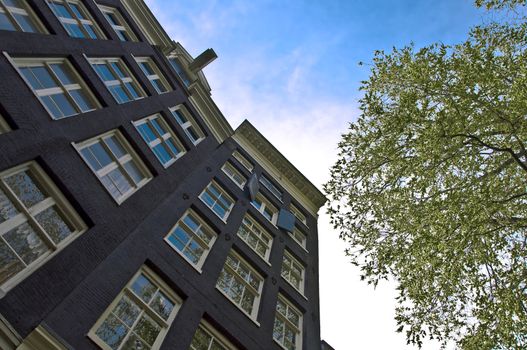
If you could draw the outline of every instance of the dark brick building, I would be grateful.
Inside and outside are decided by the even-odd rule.
[[[320,349],[317,222],[317,212],[326,198],[246,120],[234,131],[210,97],[210,88],[201,69],[216,57],[212,49],[193,59],[182,46],[170,39],[141,0],[0,0],[0,231],[0,348],[35,350],[62,349],[289,349]]]

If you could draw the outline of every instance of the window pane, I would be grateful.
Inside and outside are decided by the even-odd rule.
[[[126,82],[125,85],[128,91],[134,99],[139,99],[140,97],[139,92],[138,94],[137,90],[133,84],[129,82]]]
[[[0,239],[0,284],[2,284],[10,278],[15,275],[19,272],[24,269],[25,265],[19,260],[13,252],[11,248]]]
[[[150,81],[152,82],[152,83],[157,92],[160,93],[166,92],[168,91],[164,84],[162,83],[160,79],[155,79]]]
[[[20,14],[13,14],[13,15],[20,26],[24,32],[38,32],[38,31],[37,27],[32,19],[28,16]]]
[[[77,113],[70,101],[67,98],[63,93],[59,93],[59,94],[52,95],[50,96],[51,98],[60,110],[62,114],[59,118],[73,115]]]
[[[110,91],[118,103],[123,103],[127,102],[131,100],[130,98],[124,90],[121,85],[117,85],[109,87]]]
[[[174,303],[169,300],[167,296],[163,293],[159,291],[154,298],[150,304],[150,305],[163,319],[167,320],[174,307]]]
[[[125,31],[123,30],[115,30],[116,33],[120,40],[124,42],[129,41],[129,39],[128,39]]]
[[[129,298],[123,297],[119,302],[113,311],[114,314],[125,324],[130,327],[134,324],[140,313],[140,308],[133,302]]]
[[[145,62],[140,62],[140,66],[141,68],[145,74],[146,75],[154,75],[155,73],[153,69],[152,68],[149,63]]]
[[[11,247],[22,259],[24,263],[28,265],[47,252],[48,248],[45,244],[29,224],[26,222],[4,234],[3,237]]]
[[[109,316],[98,329],[96,332],[97,336],[107,344],[113,349],[117,349],[127,334],[129,330],[121,321],[117,319],[114,315],[110,314]]]
[[[178,122],[178,123],[183,124],[187,122],[187,119],[185,117],[179,110],[176,110],[172,112],[172,113]]]
[[[163,135],[167,133],[166,129],[160,125],[160,124],[157,119],[152,119],[151,122],[154,127],[160,135]]]
[[[131,287],[132,291],[139,296],[143,300],[147,303],[149,303],[157,289],[155,285],[146,277],[142,273],[135,280]]]
[[[160,161],[160,162],[164,164],[168,162],[173,159],[169,152],[168,151],[165,145],[161,143],[152,148],[152,149],[154,153]]]
[[[16,29],[9,19],[5,13],[1,13],[0,11],[0,30],[6,30],[15,31]]]
[[[115,185],[122,195],[126,194],[128,191],[132,189],[132,186],[128,180],[124,175],[120,169],[115,169],[108,174],[114,185]]]
[[[82,111],[85,112],[94,109],[95,107],[91,102],[86,95],[82,90],[78,89],[79,90],[70,90],[70,94],[77,104]]]
[[[192,127],[193,126],[190,126],[185,130],[187,134],[191,140],[191,141],[196,142],[200,138],[197,133],[196,133]]]
[[[77,5],[70,2],[69,4],[71,9],[72,9],[74,13],[78,19],[86,19],[82,13],[81,12]]]
[[[4,2],[6,6],[20,8],[24,8],[22,2],[21,4],[20,0],[6,0],[2,1]]]
[[[124,166],[127,172],[132,178],[136,184],[138,184],[145,178],[137,167],[133,162],[134,161],[130,161],[124,164]]]
[[[119,24],[114,14],[106,12],[104,12],[105,17],[107,18],[110,23],[110,24],[115,25],[119,25]]]
[[[49,88],[56,87],[58,86],[48,71],[45,67],[30,67],[32,68],[28,68],[34,76],[38,82],[35,86],[31,86],[36,89]]]
[[[108,165],[113,162],[113,161],[105,148],[99,143],[95,143],[87,148],[94,157],[87,156],[87,159],[94,170],[98,170]],[[85,150],[87,149],[84,149],[80,152],[84,155],[86,155]],[[92,159],[94,160],[92,164]]]
[[[85,38],[85,36],[81,29],[79,25],[75,23],[64,23],[65,26],[68,33],[71,37],[78,38]]]
[[[157,138],[154,133],[150,127],[147,122],[142,123],[144,124],[137,125],[137,128],[143,138],[146,142],[150,142],[156,140]]]
[[[120,158],[127,154],[127,153],[121,145],[119,141],[114,137],[116,136],[112,136],[108,138],[103,139],[108,146],[114,155],[118,158]]]
[[[29,173],[27,171],[23,171],[5,178],[4,179],[5,182],[26,207],[29,208],[38,203],[44,200],[46,196],[44,192]]]
[[[52,64],[50,65],[53,71],[57,76],[61,82],[61,83],[66,85],[75,83],[75,79],[73,78],[72,78],[71,74],[67,68],[64,64]]]
[[[49,111],[54,119],[58,119],[63,116],[61,111],[60,111],[55,103],[51,97],[52,96],[44,96],[40,97],[41,100]]]
[[[94,30],[92,25],[87,24],[83,24],[83,26],[85,30],[88,34],[89,37],[93,39],[97,39],[97,35]]]
[[[144,314],[139,321],[133,331],[143,340],[148,344],[152,346],[160,331],[160,327],[149,317]],[[133,349],[142,349],[142,347],[134,347]]]
[[[111,62],[110,64],[111,66],[114,70],[117,75],[121,78],[125,78],[128,76],[124,74],[121,68],[117,62]]]
[[[70,235],[73,231],[58,213],[54,206],[52,206],[35,216],[35,218],[43,228],[46,232],[52,239],[55,244],[59,243]]]
[[[176,156],[182,151],[178,148],[179,147],[175,145],[171,139],[168,139],[165,141],[170,150],[172,151],[175,156]]]
[[[15,208],[13,204],[1,189],[0,190],[0,223],[1,223],[13,217],[18,214],[18,210]]]
[[[106,65],[107,64],[96,64],[92,65],[94,66],[97,72],[101,79],[103,79],[105,81],[109,81],[116,80],[116,78],[115,76]]]
[[[57,16],[60,17],[73,19],[73,17],[72,16],[64,5],[53,2],[51,6]]]

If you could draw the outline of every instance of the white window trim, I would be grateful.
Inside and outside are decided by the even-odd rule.
[[[225,260],[222,270],[226,267],[233,276],[233,278],[237,278],[244,286],[249,288],[254,292],[256,292],[255,300],[253,304],[253,309],[251,315],[247,312],[239,305],[233,300],[220,288],[218,286],[219,276],[215,288],[231,302],[235,306],[246,316],[258,326],[261,324],[257,321],[264,282],[264,278],[254,269],[250,263],[249,263],[233,250],[231,250],[228,255],[232,255],[242,263],[243,263],[248,270],[252,273],[256,275],[260,280],[259,288],[257,291],[245,281],[241,277],[240,275],[229,266],[227,264]]]
[[[176,106],[169,108],[171,114],[177,111],[181,112],[188,121],[182,124],[177,120],[175,116],[171,115],[176,121],[183,129],[188,139],[196,146],[205,139],[205,135],[203,131],[192,116],[185,106],[180,104]],[[193,127],[199,137],[195,142],[190,135],[187,129]]]
[[[138,42],[139,40],[130,26],[127,21],[121,13],[120,9],[113,7],[97,4],[97,5],[101,12],[103,16],[108,23],[116,33],[117,37],[119,38],[117,31],[124,31],[129,36],[131,40],[126,40],[133,42]],[[114,15],[118,20],[119,24],[117,25],[112,24],[106,17],[104,13],[109,13]]]
[[[84,5],[82,1],[76,0],[46,0],[46,3],[59,22],[60,22],[66,33],[71,36],[66,28],[65,23],[74,24],[78,25],[85,36],[86,37],[82,39],[89,39],[96,40],[100,39],[105,40],[107,38],[89,11]],[[51,2],[59,2],[65,5],[65,6],[73,17],[76,17],[73,19],[59,17],[53,10]],[[73,3],[78,6],[82,14],[88,18],[84,19],[77,18],[77,16],[68,3]],[[84,24],[91,25],[93,28],[97,38],[91,38],[83,26]]]
[[[133,56],[140,69],[150,82],[154,89],[158,94],[164,94],[172,91],[172,88],[154,60],[149,57],[137,57]],[[155,74],[149,75],[145,72],[141,66],[141,63],[146,63],[153,69]],[[153,83],[152,80],[160,80],[166,91],[162,92],[158,91],[156,87]]]
[[[175,293],[168,285],[149,268],[143,265],[134,275],[106,309],[89,331],[87,336],[103,350],[112,350],[104,341],[97,336],[96,331],[106,319],[111,312],[119,302],[124,294],[138,304],[142,306],[141,310],[151,317],[155,319],[155,321],[163,325],[151,349],[159,349],[175,318],[180,308],[183,301],[180,296]],[[174,308],[166,321],[154,312],[148,311],[144,311],[145,309],[150,310],[149,306],[130,289],[134,282],[142,273],[151,280],[161,291],[167,295],[174,304]],[[120,346],[122,346],[127,338],[126,336]]]
[[[263,174],[262,173],[259,179],[259,183],[267,190],[277,199],[282,203],[283,203],[283,194],[284,192],[277,187],[270,178],[270,176]],[[275,192],[281,193],[279,197]]]
[[[53,243],[51,239],[39,227],[40,225],[33,224],[32,227],[47,244],[50,248],[50,252],[44,254],[8,280],[0,287],[0,299],[12,288],[30,275],[87,230],[87,226],[60,190],[39,165],[35,161],[30,161],[0,172],[0,179],[22,171],[29,171],[34,175],[39,185],[46,190],[50,196],[38,204],[42,211],[54,205],[62,212],[64,220],[71,225],[72,229],[76,229],[70,235],[58,244]],[[0,187],[6,194],[16,207],[19,212],[17,216],[22,215],[26,218],[25,221],[31,222],[35,222],[33,216],[39,213],[30,213],[26,207],[18,203],[18,198],[12,193],[11,189],[0,180]],[[15,218],[13,218],[2,223],[4,225]],[[5,229],[6,233],[10,228]],[[45,208],[40,204],[44,204]]]
[[[301,247],[307,252],[308,252],[307,247],[307,234],[305,234],[302,230],[295,226],[292,231],[296,230],[300,232],[305,238],[303,242],[301,242],[295,237],[294,232],[288,232],[288,233],[293,240]]]
[[[238,348],[232,344],[229,340],[208,322],[204,319],[202,319],[199,324],[198,328],[200,328],[206,333],[209,335],[227,350],[238,350]],[[195,332],[193,337],[192,340],[193,340],[196,332]],[[191,347],[188,349],[190,350],[193,348]]]
[[[272,248],[274,238],[267,230],[254,219],[251,215],[247,213],[244,217],[237,232],[237,236],[252,250],[266,263],[270,266],[269,258]],[[241,237],[239,233],[241,229],[244,224],[243,220],[247,219],[252,225],[257,227],[261,231],[263,235],[266,235],[269,240],[269,244],[266,251],[265,255],[263,256],[245,240]],[[258,236],[257,240],[261,243],[264,244],[262,240]],[[255,232],[250,231],[255,235]]]
[[[122,58],[118,57],[91,58],[85,55],[84,56],[88,62],[101,82],[105,85],[108,91],[115,101],[119,105],[143,99],[148,95],[146,93],[139,82],[135,76],[130,70],[126,62]],[[109,88],[111,86],[119,85],[123,87],[125,83],[131,83],[137,90],[139,97],[136,99],[131,96],[129,101],[124,102],[120,103],[111,92]],[[109,70],[113,73],[117,80],[108,81],[104,81],[102,77],[100,77],[93,64],[102,64],[106,65]],[[123,72],[128,76],[122,79],[117,72],[116,73],[110,63],[116,63]],[[126,94],[127,90],[128,89],[124,88]]]
[[[72,142],[72,145],[76,150],[81,158],[86,164],[88,168],[96,177],[104,189],[115,201],[119,205],[122,203],[141,188],[145,186],[153,177],[153,176],[144,163],[126,139],[118,129],[114,129],[86,140],[76,143]],[[112,159],[112,163],[99,170],[96,172],[92,170],[90,165],[81,152],[81,150],[96,143],[100,142],[104,139],[111,136],[115,136],[119,141],[121,146],[127,153],[127,155],[123,156],[126,159],[120,161],[116,159],[111,150],[102,142],[103,146],[110,155]],[[124,175],[133,187],[132,189],[122,196],[118,198],[114,198],[102,182],[101,177],[105,175],[115,168],[122,168],[121,162],[122,164],[131,159],[145,178],[136,185],[134,181],[130,176],[126,170],[123,169]]]
[[[12,58],[7,52],[3,51],[4,55],[39,102],[41,104],[52,120],[59,120],[76,116],[80,114],[84,114],[101,108],[101,105],[82,77],[67,58],[37,57],[32,58],[22,57]],[[35,91],[29,82],[22,73],[19,68],[19,64],[25,64],[24,67],[31,66],[46,66],[58,86],[57,88],[42,89]],[[77,111],[76,114],[71,115],[56,119],[40,98],[41,95],[45,96],[53,93],[51,92],[62,92]],[[77,82],[76,84],[71,84],[64,86],[50,67],[48,66],[52,64],[64,64],[69,68],[69,72],[73,75]],[[68,90],[80,90],[84,92],[86,96],[93,105],[95,105],[95,108],[84,111],[83,112],[71,96]]]
[[[247,179],[245,175],[244,175],[236,169],[234,165],[229,161],[228,161],[226,162],[225,162],[221,169],[239,188],[243,190],[246,183],[247,183]],[[234,178],[226,169],[229,169],[230,171],[238,176],[243,179],[243,183],[238,183]]]
[[[179,139],[176,134],[168,124],[160,113],[155,114],[132,122],[132,123],[143,140],[154,154],[154,155],[165,169],[170,166],[183,156],[186,152],[185,148]],[[174,156],[171,160],[166,163],[162,163],[153,150],[153,148],[162,142],[161,140],[165,141],[171,137],[176,146],[181,147],[181,152]],[[137,127],[147,121],[155,120],[156,118],[169,132],[161,136],[157,129],[153,126],[154,134],[158,137],[156,140],[148,142],[143,138]],[[172,152],[170,149],[170,153]]]
[[[285,323],[291,327],[298,330],[296,341],[297,339],[298,341],[296,344],[296,350],[302,350],[303,330],[303,313],[294,306],[280,293],[277,298],[282,301],[287,306],[285,307],[291,309],[299,315],[299,325],[297,326],[293,324],[289,321],[287,317],[278,312],[277,307],[275,310],[275,320],[277,316]],[[273,337],[273,341],[279,345],[282,349],[288,350],[284,345],[277,340]],[[273,327],[273,334],[274,332],[274,325]],[[287,308],[285,312],[287,313]]]
[[[184,63],[182,61],[181,57],[177,55],[170,55],[166,57],[169,62],[171,67],[174,71],[183,84],[183,85],[187,90],[193,82],[191,76],[191,75],[186,68]],[[185,76],[181,76],[172,63],[172,59],[173,61],[174,59],[179,66]]]
[[[199,198],[203,203],[207,207],[219,218],[225,223],[230,214],[231,213],[235,203],[235,201],[217,182],[213,180],[206,186],[204,190],[200,193]],[[212,207],[211,207],[201,198],[202,196],[212,184],[217,187],[220,191],[220,196],[228,198],[232,203],[228,209],[226,211],[225,217],[221,217],[214,211]],[[219,201],[216,199],[213,205],[217,203]]]
[[[254,165],[244,156],[238,151],[234,151],[232,155],[238,162],[250,172],[251,172],[251,174],[254,169]]]
[[[218,237],[218,233],[214,230],[193,210],[189,209],[184,213],[175,225],[171,228],[166,236],[165,235],[164,241],[183,258],[187,262],[195,269],[201,274],[202,272],[202,267],[207,257]],[[199,224],[199,228],[204,227],[206,231],[212,233],[212,237],[209,243],[206,243],[199,237],[193,232],[189,233],[192,235],[191,240],[197,240],[202,247],[207,247],[204,251],[199,260],[197,264],[194,264],[183,252],[178,249],[170,242],[169,237],[180,225],[180,224],[187,215],[191,215]]]
[[[307,218],[305,215],[298,207],[291,203],[290,206],[290,210],[291,212],[299,222],[300,222],[306,227],[308,227],[307,222]]]
[[[38,32],[44,34],[49,34],[49,33],[38,16],[36,14],[32,8],[27,2],[27,0],[20,0],[25,8],[19,8],[6,5],[0,0],[0,12],[6,14],[10,21],[16,29],[16,31],[25,32],[20,25],[16,19],[12,14],[18,14],[29,17],[33,22],[37,28]]]
[[[259,199],[262,203],[262,205],[258,209],[253,203],[253,201],[251,201],[251,205],[268,221],[276,227],[276,224],[278,216],[279,211],[262,193],[258,193],[255,199]],[[270,208],[273,212],[273,216],[272,217],[270,221],[263,213],[264,212],[266,208]]]
[[[284,255],[282,261],[281,270],[280,274],[282,278],[283,279],[291,286],[303,296],[305,297],[304,293],[305,287],[305,272],[306,268],[304,264],[296,258],[289,252],[286,250],[284,250]],[[301,266],[302,267],[300,279],[301,279],[299,288],[294,285],[293,284],[290,280],[290,279],[283,276],[284,264],[286,256],[291,262],[291,264],[296,264]],[[290,277],[291,271],[291,266],[290,264],[288,272],[288,273]]]

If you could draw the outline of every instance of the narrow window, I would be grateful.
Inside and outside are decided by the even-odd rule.
[[[255,321],[257,317],[259,303],[263,286],[263,277],[255,271],[246,261],[233,251],[231,251],[228,256],[217,282],[216,287],[232,302],[249,317]]]
[[[270,201],[266,199],[263,195],[259,194],[258,194],[254,200],[251,203],[262,215],[274,225],[276,222],[278,215],[278,209],[270,203]]]
[[[184,69],[182,65],[178,59],[173,57],[169,57],[168,59],[170,63],[187,88],[191,85],[191,81],[188,75]]]
[[[262,174],[259,180],[262,185],[266,188],[277,198],[281,201],[283,200],[283,192],[274,185],[271,180],[269,180],[266,176]]]
[[[78,74],[68,60],[64,58],[51,59],[25,58],[14,58],[13,61],[19,72],[27,84],[33,91],[53,119],[59,119],[90,111],[100,107],[98,102],[83,80]]]
[[[190,346],[190,350],[237,350],[237,348],[233,345],[220,333],[207,322],[204,320],[202,320],[194,335]]]
[[[273,329],[273,339],[285,349],[288,350],[298,350],[302,349],[302,326],[303,318],[302,313],[289,302],[286,298],[279,294],[277,304]]]
[[[234,200],[214,181],[210,183],[200,195],[199,198],[221,219],[225,222],[229,215],[234,205]]]
[[[292,214],[296,217],[297,220],[307,226],[307,221],[306,217],[295,205],[291,204],[290,206],[290,210]]]
[[[240,227],[237,233],[239,237],[251,247],[260,257],[266,261],[268,261],[273,239],[271,235],[249,215],[246,215],[243,219]]]
[[[34,162],[29,162],[4,171],[0,173],[0,282],[1,290],[5,292],[39,267],[53,255],[86,230],[85,224],[59,190],[38,164]]]
[[[209,227],[193,210],[188,210],[171,230],[164,240],[188,261],[192,265],[199,271],[205,260],[217,237],[216,232]]]
[[[136,60],[141,69],[146,76],[149,80],[155,89],[159,94],[167,92],[171,89],[166,79],[163,75],[158,67],[152,59],[147,57],[137,57]]]
[[[132,74],[124,62],[119,58],[107,58],[103,59],[90,59],[90,63],[100,78],[104,83],[116,101],[121,104],[131,101],[140,99],[146,96],[146,95],[137,82],[137,79]]]
[[[304,290],[304,284],[305,268],[302,263],[295,258],[287,251],[285,250],[282,265],[281,276],[288,282],[297,290],[302,294]]]
[[[71,37],[78,38],[105,39],[104,35],[82,2],[78,0],[46,0],[55,15],[59,20],[66,31]]]
[[[239,187],[243,189],[245,184],[247,181],[246,177],[241,174],[228,160],[222,167],[223,172]]]
[[[159,349],[182,302],[181,298],[169,288],[163,280],[156,275],[148,268],[143,266],[106,310],[87,335],[104,350],[139,349]]]
[[[117,8],[110,7],[106,6],[98,5],[99,8],[108,22],[112,27],[120,40],[124,42],[127,41],[139,41],[135,35],[126,21]]]
[[[185,133],[192,143],[196,145],[203,140],[205,136],[203,132],[198,125],[194,119],[182,104],[175,107],[170,108],[171,113],[178,123],[183,129]]]
[[[152,151],[164,167],[166,168],[172,164],[183,155],[187,152],[177,137],[174,132],[165,121],[160,114],[155,114],[155,115],[144,118],[133,123],[139,133]]]
[[[293,231],[289,233],[293,239],[294,240],[302,247],[305,249],[306,249],[306,243],[307,239],[306,235],[299,229],[300,228],[294,227]]]
[[[145,184],[152,178],[151,174],[123,136],[118,130],[113,130],[104,134],[73,145],[88,165],[117,203],[121,203]]]
[[[234,150],[233,157],[250,172],[252,172],[254,168],[254,165],[248,160],[239,152]]]
[[[36,33],[38,32],[47,34],[46,29],[31,8],[26,0],[0,0],[0,30],[19,31]]]

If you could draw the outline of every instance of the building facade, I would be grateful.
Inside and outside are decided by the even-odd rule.
[[[201,69],[216,57],[211,49],[193,59],[181,45],[169,38],[142,0],[0,0],[0,214],[0,348],[34,350],[63,349],[273,349],[302,350],[320,349],[317,213],[326,198],[246,120],[234,131],[211,98],[209,85]]]

